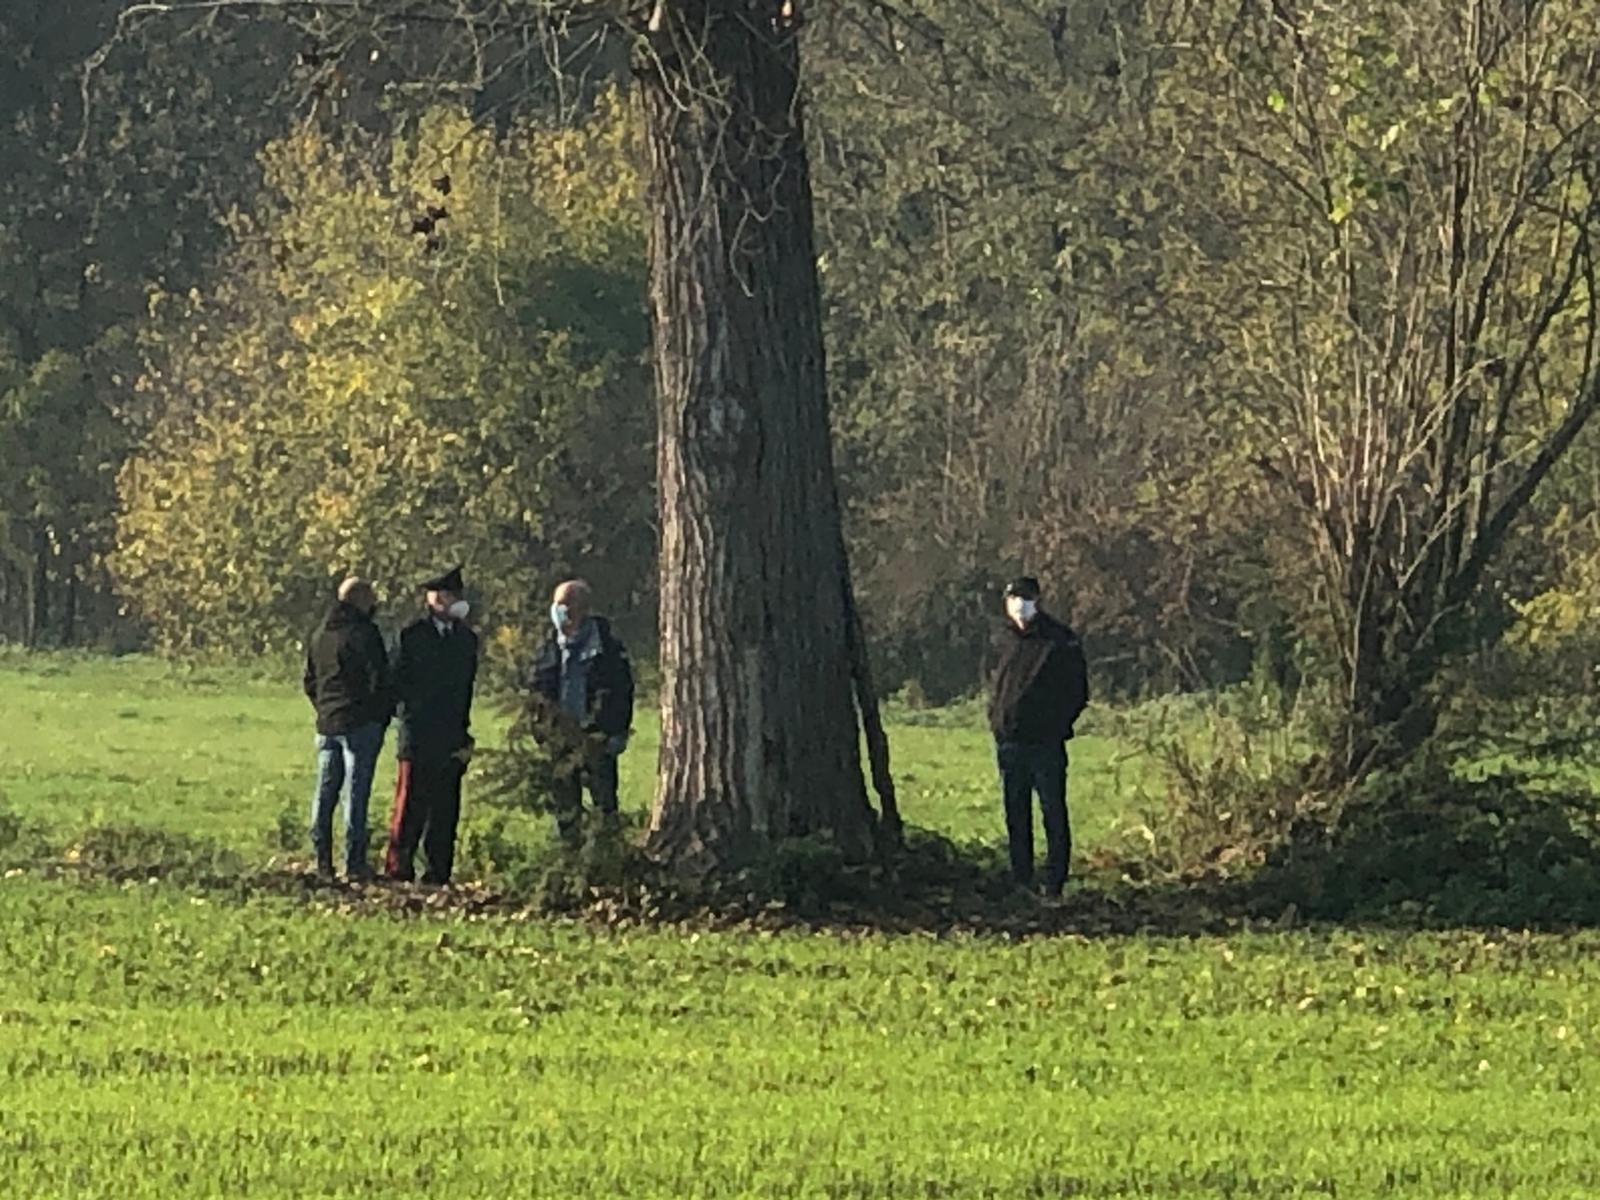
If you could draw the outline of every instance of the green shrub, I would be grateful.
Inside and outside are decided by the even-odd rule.
[[[1166,878],[1203,873],[1238,875],[1259,867],[1296,821],[1327,808],[1329,803],[1311,784],[1317,740],[1315,711],[1309,703],[1291,705],[1272,689],[1248,686],[1205,697],[1182,695],[1151,702],[1113,718],[1116,735],[1140,747],[1156,766],[1156,786],[1140,786],[1132,817],[1119,824],[1121,843],[1114,852],[1127,874],[1139,879]]]
[[[1341,920],[1378,918],[1399,912],[1421,914],[1437,922],[1526,926],[1600,922],[1600,826],[1592,793],[1547,787],[1548,777],[1527,769],[1504,767],[1479,778],[1465,778],[1430,756],[1408,769],[1375,778],[1353,795],[1332,827],[1305,821],[1272,853],[1262,885],[1311,916]]]

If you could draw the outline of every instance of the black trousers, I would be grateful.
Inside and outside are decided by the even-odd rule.
[[[595,809],[605,816],[614,816],[618,811],[619,774],[617,755],[599,754],[589,765],[557,781],[554,787],[553,801],[560,836],[571,843],[580,837],[582,812],[582,794],[585,787],[589,790]]]
[[[1068,757],[1064,744],[1043,746],[1001,742],[997,749],[1013,878],[1025,885],[1034,882],[1034,853],[1033,800],[1037,794],[1046,840],[1046,856],[1043,885],[1050,894],[1059,894],[1067,878],[1071,847],[1070,828],[1066,801]]]
[[[414,877],[414,858],[420,843],[427,864],[423,882],[443,885],[450,882],[461,803],[461,786],[466,767],[454,758],[443,761],[401,761],[386,860],[386,873],[393,879],[410,882]]]

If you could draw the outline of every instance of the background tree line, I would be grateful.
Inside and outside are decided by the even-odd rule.
[[[1197,4],[924,0],[812,9],[805,64],[836,439],[856,583],[884,681],[941,701],[973,687],[996,582],[1027,566],[1089,637],[1103,685],[1126,696],[1263,677],[1330,681],[1335,709],[1374,715],[1403,742],[1431,728],[1435,695],[1452,669],[1512,689],[1532,678],[1586,691],[1597,566],[1592,288],[1594,4]],[[116,43],[85,87],[83,66],[109,43],[120,4],[75,1],[7,8],[2,64],[5,213],[0,220],[0,611],[6,637],[46,643],[141,637],[169,647],[248,652],[292,642],[333,575],[356,566],[401,589],[418,564],[459,552],[473,564],[493,619],[514,630],[550,576],[582,563],[643,640],[654,631],[653,479],[637,111],[612,85],[626,56],[573,44],[581,69],[554,73],[548,48],[489,64],[481,88],[454,105],[404,86],[439,49],[414,33],[372,48],[372,72],[338,76],[304,26],[188,16]],[[1348,733],[1339,752],[1352,763],[1375,752],[1369,736]]]

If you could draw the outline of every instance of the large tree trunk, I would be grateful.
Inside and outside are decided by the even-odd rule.
[[[651,297],[659,410],[660,602],[663,731],[649,849],[659,859],[696,874],[744,862],[785,837],[819,834],[857,858],[872,852],[875,824],[863,782],[852,689],[846,574],[829,428],[810,182],[800,114],[796,30],[789,0],[657,0],[640,68],[651,166]]]

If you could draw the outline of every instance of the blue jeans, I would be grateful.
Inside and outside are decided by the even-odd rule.
[[[1047,849],[1043,884],[1047,893],[1058,894],[1066,882],[1071,848],[1070,828],[1066,800],[1067,752],[1064,744],[1048,745],[1001,743],[997,749],[1013,878],[1025,885],[1032,883],[1034,876],[1033,797],[1037,794],[1045,832]]]
[[[367,868],[369,802],[375,769],[385,736],[386,726],[374,723],[362,726],[346,734],[317,735],[318,778],[312,803],[310,837],[319,861],[331,860],[333,814],[348,783],[348,793],[345,803],[345,853],[347,873],[365,873]]]

